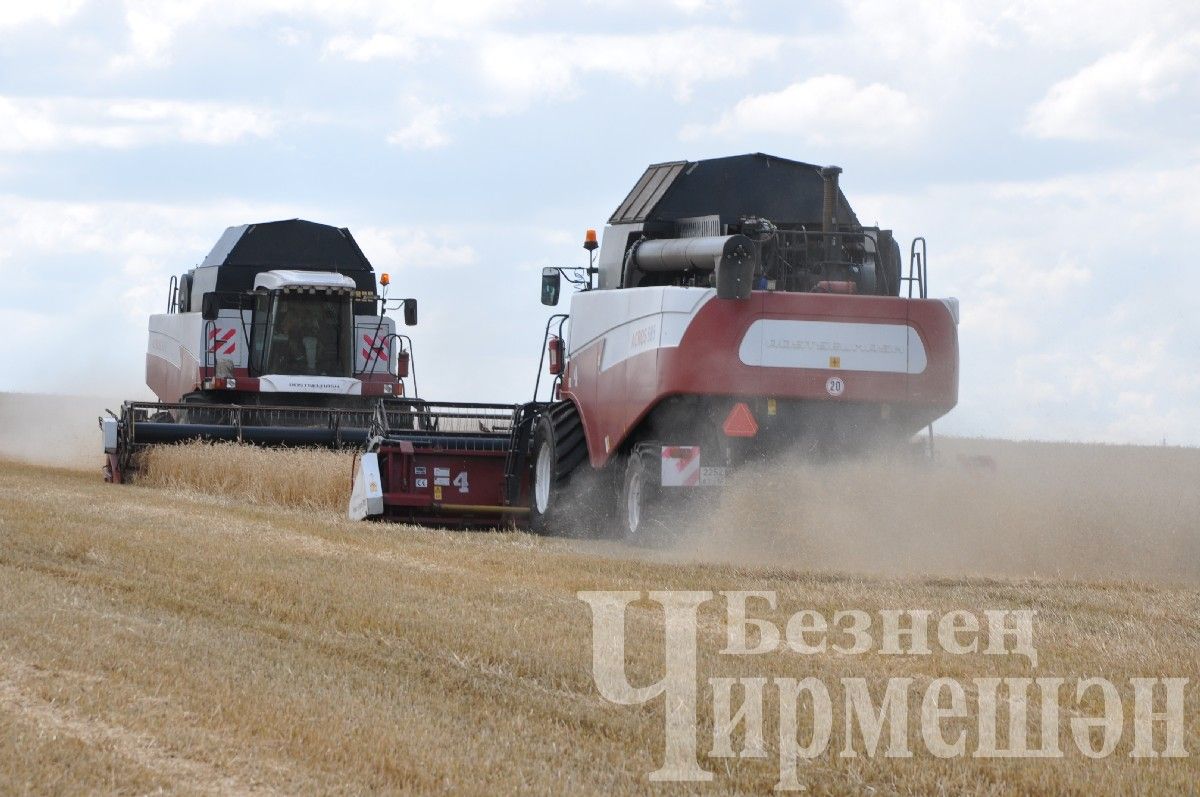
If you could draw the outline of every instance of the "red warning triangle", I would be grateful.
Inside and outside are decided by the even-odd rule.
[[[731,437],[752,437],[756,435],[758,430],[758,425],[747,405],[743,402],[738,402],[731,410],[724,422],[723,429],[725,435]]]

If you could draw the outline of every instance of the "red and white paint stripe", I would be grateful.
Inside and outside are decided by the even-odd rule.
[[[663,446],[661,450],[661,482],[663,486],[675,486],[688,487],[699,486],[701,473],[700,462],[700,446]]]
[[[223,329],[214,326],[210,328],[208,333],[209,345],[209,352],[213,354],[233,354],[236,350],[236,328]]]
[[[363,335],[362,339],[364,346],[360,351],[365,362],[370,363],[374,357],[378,357],[379,361],[385,365],[388,361],[388,353],[385,346],[386,340],[386,336],[382,336]]]

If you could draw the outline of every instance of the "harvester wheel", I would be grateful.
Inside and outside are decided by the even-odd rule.
[[[639,545],[652,545],[658,538],[661,524],[658,517],[661,506],[661,487],[654,466],[659,463],[644,453],[636,451],[630,455],[627,461],[619,511],[620,527],[626,542]]]
[[[539,535],[553,535],[576,531],[589,519],[572,487],[578,471],[591,471],[586,465],[587,449],[582,424],[573,405],[565,402],[551,406],[537,421],[533,435],[530,513],[530,529]]]

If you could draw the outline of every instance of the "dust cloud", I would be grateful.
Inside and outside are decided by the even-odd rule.
[[[593,540],[574,540],[581,548],[606,555],[661,558],[805,571],[906,576],[969,576],[1200,583],[1200,449],[939,438],[934,462],[877,458],[818,465],[793,461],[739,471],[719,497],[673,514],[669,547],[652,550]],[[121,402],[99,398],[0,393],[0,458],[100,472],[103,460],[97,417]],[[342,483],[345,464],[340,459],[331,472]]]
[[[771,567],[893,575],[987,576],[1184,583],[1200,583],[1200,449],[941,439],[934,462],[863,460],[821,465],[785,463],[740,472],[718,501],[693,510],[684,530],[673,533],[672,555],[698,560]]]
[[[104,460],[101,436],[97,420],[109,408],[118,412],[121,400],[73,396],[38,394],[0,393],[0,457],[37,464],[78,469],[94,468],[99,472]]]

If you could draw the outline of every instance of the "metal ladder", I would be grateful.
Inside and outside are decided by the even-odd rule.
[[[928,299],[927,270],[927,247],[925,238],[920,236],[913,239],[910,248],[910,258],[908,276],[902,276],[900,281],[908,284],[908,298],[913,298],[914,283],[917,289],[917,298]],[[935,459],[934,436],[933,424],[929,423],[927,430],[926,456],[930,460]]]
[[[923,299],[928,298],[927,273],[927,249],[924,237],[918,237],[913,239],[910,249],[910,259],[908,275],[900,278],[900,283],[908,283],[908,298],[914,298],[914,283],[916,287],[917,297]]]

